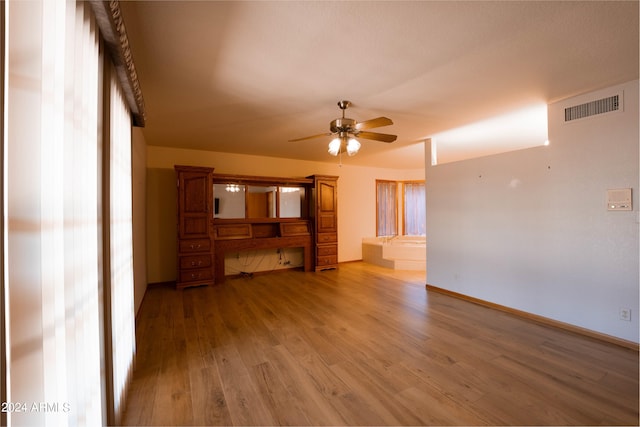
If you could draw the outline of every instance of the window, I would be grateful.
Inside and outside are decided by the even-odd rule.
[[[425,236],[426,229],[425,185],[423,181],[394,181],[376,180],[376,198],[377,210],[376,214],[377,236],[395,236],[399,234],[398,230],[402,229],[402,235],[419,236]],[[398,193],[402,193],[402,200],[398,201]],[[401,226],[398,225],[401,220]]]
[[[425,192],[425,186],[424,182],[405,182],[403,185],[403,209],[404,213],[403,230],[403,235],[418,236],[422,236],[426,234],[426,215]]]
[[[397,190],[398,184],[394,181],[388,181],[376,180],[376,187],[377,220],[376,218],[377,229],[376,236],[396,236],[398,233],[397,218]]]

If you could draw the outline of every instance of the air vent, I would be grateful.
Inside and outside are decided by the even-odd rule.
[[[620,95],[616,95],[609,97],[570,107],[565,108],[565,122],[567,122],[613,111],[618,111],[620,107]]]

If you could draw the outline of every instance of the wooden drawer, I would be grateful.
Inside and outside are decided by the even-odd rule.
[[[335,245],[327,245],[317,246],[317,256],[328,256],[333,255],[333,256],[337,255],[337,245],[333,244]]]
[[[247,224],[230,224],[218,225],[214,226],[214,235],[216,240],[243,239],[252,238],[252,229],[251,224],[245,223]]]
[[[207,254],[208,255],[204,255],[186,256],[180,257],[180,269],[189,269],[209,267],[211,264],[211,256]]]
[[[201,281],[206,280],[210,280],[213,278],[211,268],[206,268],[204,269],[196,269],[181,271],[180,274],[180,281],[183,282]]]
[[[211,243],[209,239],[191,239],[187,240],[179,240],[179,252],[183,253],[186,252],[209,252],[211,248]]]
[[[317,238],[316,237],[317,243],[330,243],[337,242],[337,233],[318,233]]]
[[[307,222],[294,222],[290,223],[280,223],[280,230],[281,236],[291,236],[310,235],[310,224]]]
[[[316,262],[316,268],[320,268],[324,266],[336,265],[337,263],[337,256],[335,255],[331,255],[327,256],[318,256]]]

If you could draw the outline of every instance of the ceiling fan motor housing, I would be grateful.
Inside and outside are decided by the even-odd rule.
[[[356,120],[350,118],[346,118],[342,117],[344,118],[340,118],[333,120],[330,124],[330,129],[332,133],[341,132],[351,132],[355,131]]]

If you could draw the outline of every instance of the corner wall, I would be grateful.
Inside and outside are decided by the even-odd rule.
[[[638,80],[622,85],[549,105],[549,137],[551,145],[435,166],[431,166],[430,148],[426,146],[427,259],[428,283],[434,286],[638,343],[639,337],[639,172]],[[608,96],[619,89],[624,91],[624,111],[604,114],[564,124],[564,108]],[[633,192],[633,212],[608,211],[605,202],[607,189],[630,188]],[[622,307],[632,309],[632,322],[619,320],[619,311]]]
[[[303,177],[315,174],[338,175],[338,210],[339,262],[362,260],[361,242],[363,237],[376,236],[376,208],[375,179],[404,180],[424,180],[424,169],[402,170],[352,166],[344,164],[340,167],[337,163],[315,162],[278,158],[160,147],[147,146],[147,279],[149,283],[174,281],[176,277],[176,193],[175,174],[173,168],[175,164],[214,167],[214,173],[285,177]]]

